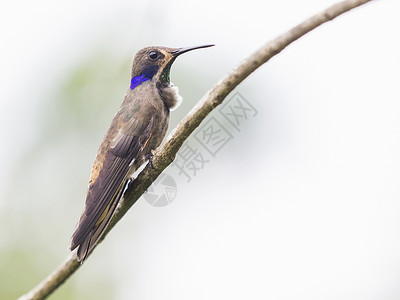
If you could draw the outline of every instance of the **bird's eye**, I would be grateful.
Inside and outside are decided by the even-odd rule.
[[[150,53],[149,51],[148,57],[149,55],[150,59],[154,60],[158,58],[158,52],[156,51],[151,51]]]

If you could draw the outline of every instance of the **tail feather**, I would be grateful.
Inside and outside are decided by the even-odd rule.
[[[120,190],[112,200],[109,205],[106,209],[104,217],[98,221],[95,225],[89,232],[86,236],[77,240],[77,237],[81,236],[81,230],[79,224],[73,235],[70,249],[71,251],[77,248],[77,261],[83,262],[87,257],[96,245],[99,240],[102,236],[105,230],[110,222],[116,208],[123,194],[125,188],[121,188]]]

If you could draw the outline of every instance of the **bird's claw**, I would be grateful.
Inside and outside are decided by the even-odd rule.
[[[145,156],[145,159],[148,160],[149,167],[152,169],[155,169],[153,164],[152,161],[153,157],[153,153],[151,152]]]

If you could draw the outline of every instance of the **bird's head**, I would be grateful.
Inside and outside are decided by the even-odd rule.
[[[171,48],[154,46],[141,49],[135,56],[132,67],[132,74],[131,89],[132,89],[141,83],[147,80],[154,80],[158,82],[169,84],[170,80],[170,69],[172,64],[179,55],[192,50],[214,46],[215,45],[202,45],[202,46],[179,48]]]

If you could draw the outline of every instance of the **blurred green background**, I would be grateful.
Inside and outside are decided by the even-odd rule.
[[[238,132],[216,112],[212,114],[232,133],[233,139],[188,183],[171,167],[165,171],[173,175],[177,185],[177,197],[169,206],[157,208],[140,199],[80,270],[52,295],[49,299],[267,299],[399,299],[400,203],[400,142],[399,37],[398,0],[371,3],[319,28],[294,44],[256,72],[236,89],[259,113],[243,123]],[[2,97],[0,108],[1,129],[0,218],[0,299],[14,299],[31,289],[67,257],[70,238],[83,208],[90,168],[99,144],[129,85],[131,62],[136,51],[150,44],[176,47],[215,43],[216,47],[193,52],[180,57],[173,65],[171,77],[184,99],[183,104],[171,114],[170,131],[212,86],[238,63],[264,43],[334,1],[249,1],[245,3],[205,1],[199,2],[169,1],[138,2],[118,0],[112,2],[90,1],[44,1],[7,2],[0,13],[1,32],[3,37],[0,74]]]

